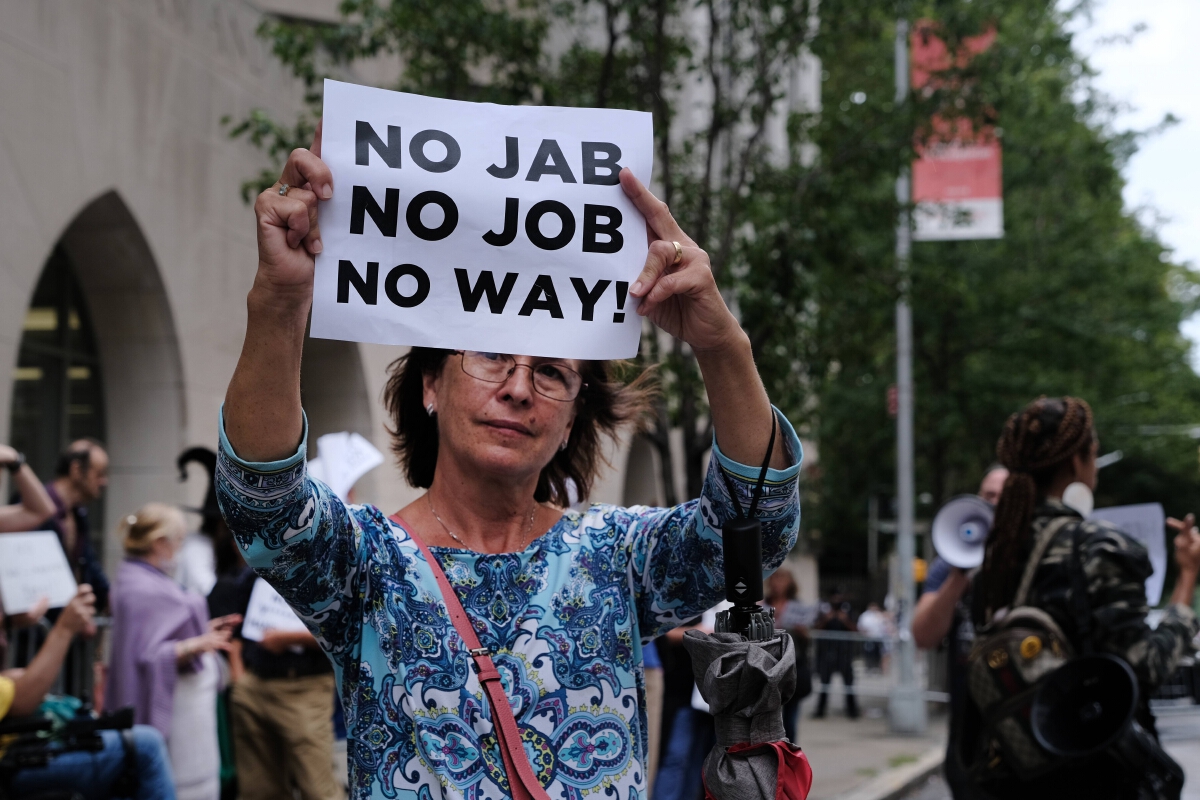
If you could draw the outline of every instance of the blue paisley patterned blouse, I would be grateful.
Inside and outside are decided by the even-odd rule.
[[[728,469],[745,508],[759,470],[728,460],[715,446],[701,499],[672,508],[592,506],[585,512],[570,511],[522,552],[491,555],[450,548],[432,548],[502,675],[531,763],[552,799],[580,800],[586,795],[622,800],[645,800],[647,744],[642,643],[694,617],[724,599],[720,526],[735,515],[716,462]],[[280,592],[307,625],[334,664],[348,729],[349,780],[352,798],[497,800],[511,797],[485,697],[463,643],[445,612],[433,573],[410,537],[374,506],[346,506],[322,483],[306,476],[303,442],[293,457],[272,463],[248,463],[235,456],[221,424],[217,487],[221,509],[249,564]],[[779,415],[790,469],[769,471],[762,501],[764,576],[777,568],[795,541],[800,514],[797,483],[802,450],[793,428]]]

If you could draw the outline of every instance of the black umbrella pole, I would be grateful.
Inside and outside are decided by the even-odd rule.
[[[726,598],[734,607],[719,613],[716,628],[717,632],[730,632],[739,634],[751,641],[764,641],[774,637],[773,610],[759,604],[763,597],[762,572],[761,524],[759,520],[742,518],[727,521],[723,527],[724,569]]]

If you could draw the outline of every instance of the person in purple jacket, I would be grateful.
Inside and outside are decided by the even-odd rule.
[[[118,571],[113,594],[112,647],[106,701],[111,708],[133,706],[136,722],[155,727],[166,739],[179,800],[216,800],[220,795],[216,711],[220,674],[213,652],[228,649],[232,629],[242,620],[238,614],[209,620],[205,598],[183,588],[173,580],[174,562],[187,529],[179,509],[153,502],[121,521],[125,558]]]

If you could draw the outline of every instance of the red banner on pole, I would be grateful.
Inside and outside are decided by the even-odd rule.
[[[977,130],[965,117],[948,120],[936,115],[932,120],[932,136],[917,145],[918,159],[913,163],[914,240],[935,241],[1001,238],[1003,234],[1003,211],[1000,145],[990,125]],[[954,66],[964,66],[972,58],[990,47],[996,37],[995,29],[963,40],[963,48],[952,56],[943,40],[936,35],[933,23],[925,21],[916,25],[911,37],[911,81],[916,91],[939,86],[939,74]]]

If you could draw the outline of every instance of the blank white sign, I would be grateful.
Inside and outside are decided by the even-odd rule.
[[[1147,548],[1153,572],[1144,584],[1148,602],[1151,607],[1156,606],[1161,599],[1167,568],[1167,555],[1164,508],[1158,502],[1096,509],[1088,519],[1107,521]]]
[[[247,611],[243,621],[242,636],[247,640],[262,642],[266,630],[278,630],[291,632],[307,630],[305,625],[286,602],[271,585],[261,578],[257,578],[253,587]]]
[[[62,608],[76,595],[77,585],[57,535],[51,531],[0,534],[0,596],[6,615],[28,612],[42,597],[48,598],[50,608]]]

